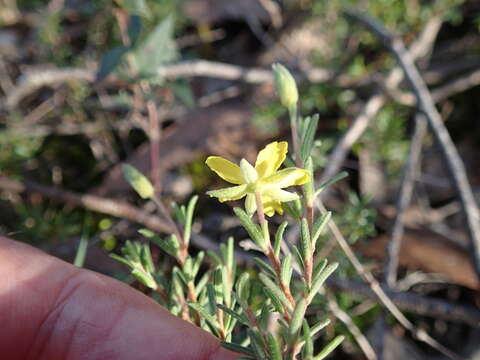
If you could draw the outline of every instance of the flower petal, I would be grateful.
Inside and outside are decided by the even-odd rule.
[[[299,199],[299,195],[295,193],[289,192],[281,189],[277,187],[268,187],[270,188],[266,188],[263,192],[264,195],[275,201],[282,202],[292,201],[295,200]]]
[[[245,208],[247,212],[248,215],[252,216],[255,212],[257,209],[256,198],[255,194],[249,193],[248,193],[246,197],[245,204]]]
[[[243,198],[247,193],[247,189],[248,185],[246,184],[215,190],[209,191],[208,190],[207,194],[212,197],[218,197],[221,202],[237,200]]]
[[[282,142],[273,142],[269,144],[263,149],[259,153],[255,164],[255,168],[261,178],[267,177],[273,174],[281,165],[285,159],[286,155],[288,151],[288,143],[284,141]]]
[[[268,216],[270,217],[274,215],[275,213],[276,212],[280,214],[281,216],[283,213],[283,209],[281,203],[277,201],[269,201],[265,203],[264,204],[264,213]]]
[[[239,166],[221,157],[215,156],[211,156],[207,158],[206,163],[218,176],[227,181],[234,184],[243,184],[244,182],[242,174]]]
[[[310,179],[309,171],[302,169],[293,167],[289,168],[286,168],[276,172],[272,175],[262,180],[262,185],[270,185],[274,186],[278,188],[283,188],[296,185],[301,185],[307,183]]]
[[[240,169],[243,176],[244,182],[249,183],[255,183],[258,179],[258,174],[256,170],[246,159],[242,159],[240,163]]]

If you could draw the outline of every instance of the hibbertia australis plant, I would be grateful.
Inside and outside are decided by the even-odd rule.
[[[252,257],[256,267],[236,265],[234,238],[220,245],[220,253],[199,251],[194,255],[189,251],[194,211],[198,197],[194,196],[185,207],[173,204],[174,219],[172,218],[147,178],[130,165],[124,165],[125,178],[141,197],[154,202],[173,230],[168,236],[161,236],[143,228],[140,233],[174,259],[176,264],[167,268],[153,261],[149,244],[127,241],[122,250],[123,256],[111,255],[131,268],[131,274],[142,284],[151,289],[156,300],[174,314],[201,327],[221,339],[224,347],[239,353],[239,358],[280,360],[287,359],[318,360],[325,358],[344,340],[342,334],[325,343],[317,334],[330,323],[326,317],[307,315],[308,308],[321,293],[323,284],[338,266],[317,257],[317,243],[332,214],[314,215],[314,200],[332,180],[316,189],[311,155],[319,116],[302,118],[297,115],[298,91],[294,78],[284,66],[276,63],[273,67],[276,87],[282,104],[288,109],[292,134],[293,154],[288,158],[288,143],[284,141],[270,143],[260,151],[253,165],[245,159],[240,160],[239,165],[217,156],[207,157],[206,165],[231,186],[206,192],[209,196],[217,198],[221,202],[244,199],[244,207],[235,207],[233,211],[247,232],[256,252]],[[283,236],[287,226],[300,228],[298,242],[287,242]],[[278,226],[267,218],[276,214],[285,218]]]

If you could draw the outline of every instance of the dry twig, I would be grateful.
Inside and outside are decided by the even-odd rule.
[[[167,223],[160,220],[157,216],[153,216],[143,210],[124,202],[119,201],[86,194],[79,194],[30,182],[21,182],[0,176],[0,189],[21,193],[25,192],[34,193],[39,193],[55,200],[68,203],[94,211],[129,220],[143,225],[156,231],[170,233],[174,231]]]
[[[328,164],[321,177],[320,183],[323,183],[338,173],[347,155],[351,148],[358,140],[368,127],[371,122],[387,100],[387,96],[379,92],[371,97],[367,102],[360,113],[354,120],[352,124],[336,145],[329,158]],[[417,59],[428,54],[434,43],[442,22],[440,18],[435,17],[428,22],[417,40],[412,43],[410,50],[411,55],[413,59]],[[401,68],[397,67],[390,71],[385,81],[384,87],[388,89],[396,89],[404,77]]]
[[[425,135],[427,131],[427,122],[424,115],[420,113],[416,115],[414,136],[413,134],[407,162],[404,168],[403,177],[397,203],[397,212],[391,232],[391,239],[388,245],[386,264],[385,278],[387,283],[390,287],[394,287],[397,279],[397,271],[399,260],[399,254],[401,246],[401,241],[404,231],[404,223],[405,213],[411,201],[416,173],[418,167],[422,144]]]
[[[334,296],[326,292],[326,296],[330,310],[332,311],[336,318],[343,322],[348,329],[352,335],[367,359],[370,360],[375,360],[378,359],[372,346],[368,340],[363,334],[358,327],[347,313],[340,308]]]
[[[335,239],[353,266],[356,271],[369,286],[378,298],[380,302],[395,318],[402,326],[408,330],[419,340],[424,342],[433,348],[452,359],[456,359],[460,360],[459,356],[438,342],[425,331],[416,327],[413,323],[408,320],[405,316],[392,301],[382,288],[379,283],[374,277],[371,272],[362,265],[354,253],[352,249],[344,237],[335,223],[331,220],[328,224],[329,228]],[[328,213],[319,197],[317,197],[316,204],[322,214],[323,215]]]
[[[439,146],[462,204],[462,208],[465,218],[472,251],[472,255],[478,276],[480,273],[480,225],[477,220],[479,216],[479,211],[471,188],[466,173],[464,165],[435,105],[432,97],[418,71],[411,55],[406,49],[401,39],[392,35],[387,29],[372,19],[356,13],[350,12],[346,15],[359,22],[379,37],[392,52],[395,56],[404,72],[406,78],[410,86],[416,97],[419,108],[425,115],[431,130]]]
[[[157,69],[156,74],[160,77],[167,79],[173,79],[199,77],[207,77],[218,78],[228,80],[236,80],[251,84],[268,83],[273,83],[273,74],[271,70],[267,69],[252,67],[250,68],[219,62],[203,60],[191,60],[162,66]],[[73,80],[92,82],[95,80],[95,71],[92,69],[70,68],[63,68],[59,69],[44,69],[36,71],[31,71],[20,78],[15,87],[8,95],[6,101],[7,108],[15,108],[23,98],[34,92],[42,87],[51,86]],[[293,74],[300,80],[307,80],[313,83],[325,82],[334,80],[341,83],[348,80],[346,76],[340,75],[334,71],[318,68],[313,68],[306,72]]]

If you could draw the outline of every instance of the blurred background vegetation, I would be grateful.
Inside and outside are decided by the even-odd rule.
[[[441,27],[416,64],[433,94],[443,92],[436,104],[464,161],[474,192],[479,186],[479,134],[480,2],[473,0],[375,0],[365,1],[343,0],[130,0],[92,1],[70,0],[0,0],[0,234],[29,243],[72,262],[81,238],[89,239],[86,266],[125,280],[127,271],[106,255],[120,248],[126,239],[137,239],[138,224],[120,218],[106,208],[93,207],[79,198],[88,195],[132,204],[149,212],[152,208],[140,202],[122,179],[119,165],[125,160],[148,174],[151,167],[150,149],[157,149],[157,171],[153,176],[165,199],[182,203],[194,193],[201,194],[220,183],[204,165],[205,156],[213,153],[234,159],[254,157],[257,150],[270,141],[289,138],[287,114],[277,101],[268,71],[272,62],[282,62],[300,79],[300,110],[303,116],[320,114],[314,161],[320,178],[329,161],[329,155],[374,94],[386,94],[385,102],[360,138],[354,143],[340,167],[350,175],[325,195],[325,202],[335,213],[337,223],[366,266],[381,278],[386,244],[395,214],[395,204],[413,132],[416,109],[409,99],[409,88],[404,83],[392,90],[385,87],[385,77],[397,62],[375,36],[342,15],[345,9],[359,10],[375,18],[410,45],[417,40],[432,19],[440,19]],[[475,309],[480,305],[479,282],[469,261],[468,240],[454,189],[433,138],[428,134],[423,142],[421,165],[414,184],[414,198],[406,213],[399,286],[398,290]],[[410,309],[407,316],[446,346],[469,357],[479,356],[478,327],[461,320],[439,318]],[[218,243],[233,234],[238,242],[246,237],[231,214],[230,206],[200,196],[195,231]],[[381,311],[375,302],[345,290],[333,293],[342,309],[351,315],[355,324],[374,342]],[[392,359],[439,358],[433,351],[415,341],[389,318],[393,329],[389,343]],[[324,236],[325,256],[338,259],[340,278],[359,280],[341,251],[331,246],[329,236]],[[340,358],[363,358],[352,338],[336,356]],[[222,64],[234,64],[236,72],[223,71]],[[248,78],[246,70],[252,67],[261,72]]]

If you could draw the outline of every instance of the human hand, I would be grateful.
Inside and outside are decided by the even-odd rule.
[[[64,360],[103,360],[144,359],[167,360],[191,359],[206,360],[233,360],[239,356],[220,347],[218,339],[198,328],[172,315],[148,297],[118,281],[91,271],[77,268],[27,245],[0,237],[0,359],[11,360],[21,359],[36,360],[45,359]]]

